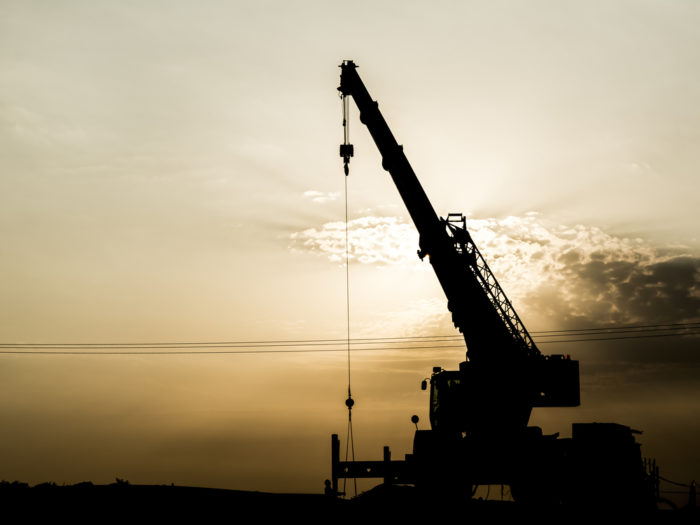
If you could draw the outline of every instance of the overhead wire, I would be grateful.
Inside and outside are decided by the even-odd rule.
[[[114,350],[199,349],[240,349],[263,348],[334,346],[342,345],[344,350],[347,346],[348,338],[340,339],[269,340],[263,341],[176,342],[136,343],[0,343],[0,349],[35,350],[86,350],[93,349]],[[654,333],[650,335],[625,335],[617,337],[616,335],[634,332],[641,333],[663,331],[667,332],[672,329],[628,330],[613,330],[602,333],[563,333],[557,337],[573,336],[573,338],[544,341],[538,340],[539,344],[595,341],[691,335],[698,335],[700,327],[689,324],[682,328],[676,328],[673,333]],[[428,343],[443,343],[461,341],[461,336],[411,336],[406,337],[362,338],[350,339],[350,345],[386,345]],[[382,350],[403,349],[407,347],[384,346],[372,350]],[[320,350],[308,348],[304,351],[314,352]],[[337,351],[326,348],[319,351]],[[597,337],[581,337],[585,335]]]
[[[0,343],[0,346],[5,345],[48,345],[57,346],[61,345],[78,346],[108,345],[115,346],[144,345],[234,345],[299,343],[326,342],[339,342],[346,343],[347,337],[341,338],[323,338],[289,339],[236,340],[204,341],[137,342],[109,343],[105,342],[99,343],[94,342],[80,343]],[[630,329],[639,329],[663,327],[657,329],[678,330],[689,328],[700,328],[700,320],[691,322],[659,324],[615,325],[604,327],[595,327],[559,330],[542,330],[529,332],[540,334],[604,331],[615,332],[626,331]],[[352,338],[351,341],[377,341],[452,338],[461,338],[461,335],[447,334],[441,335],[407,336],[361,337]]]
[[[280,339],[211,341],[128,342],[117,343],[105,342],[70,343],[64,342],[20,343],[0,343],[0,348],[95,348],[99,347],[112,348],[193,348],[215,347],[228,348],[257,348],[297,346],[347,345],[348,337],[339,338]],[[612,335],[622,333],[635,332],[674,331],[680,335],[685,335],[690,330],[700,330],[700,322],[688,322],[663,325],[658,324],[642,325],[627,325],[581,329],[534,331],[530,333],[558,335],[543,335],[540,337],[555,337],[597,335]],[[437,342],[462,341],[462,335],[431,335],[429,336],[403,336],[351,338],[351,344],[355,345],[384,344],[396,344],[414,342]],[[660,334],[662,336],[676,334]],[[665,326],[669,328],[659,328]]]
[[[48,344],[16,343],[0,343],[0,355],[171,355],[264,354],[347,352],[347,340],[326,342],[311,342],[315,340],[302,340],[298,343],[288,342],[259,344],[238,342],[230,344],[214,343],[131,343],[127,344],[109,343],[80,343],[76,344],[64,343]],[[352,352],[380,352],[402,350],[438,350],[458,348],[464,348],[464,344],[445,344],[462,340],[446,336],[438,336],[442,339],[430,338],[406,338],[387,341],[383,338],[365,341],[351,340]],[[616,335],[612,332],[603,337],[581,337],[568,339],[536,341],[537,344],[575,343],[633,339],[659,338],[700,335],[700,329],[691,329],[680,332],[637,335]],[[358,347],[356,345],[367,345],[372,347]],[[438,344],[428,345],[432,342]]]
[[[225,349],[276,348],[291,347],[342,346],[341,350],[345,350],[347,346],[347,339],[341,340],[302,340],[298,342],[284,341],[277,343],[271,341],[263,343],[253,342],[235,342],[227,343],[223,342],[177,343],[0,343],[0,349],[24,349],[28,350],[47,349],[65,350],[96,349],[112,350],[149,349],[205,349],[218,348]],[[663,337],[693,335],[700,333],[700,327],[693,328],[671,333],[654,333],[650,335],[625,335],[618,337],[606,337],[613,335],[631,333],[623,331],[600,334],[572,334],[575,338],[571,339],[537,340],[537,344],[564,343],[655,337]],[[445,343],[461,341],[463,337],[457,336],[433,336],[435,337],[417,338],[410,337],[402,338],[379,338],[368,340],[361,340],[355,339],[350,341],[350,346],[381,344],[385,345],[431,343]],[[634,331],[643,333],[654,332],[658,330]],[[602,337],[581,337],[584,335],[599,335]],[[387,345],[386,350],[395,348]]]

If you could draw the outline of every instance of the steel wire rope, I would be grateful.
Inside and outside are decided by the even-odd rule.
[[[348,215],[348,178],[349,172],[348,165],[349,157],[344,157],[344,193],[345,215],[345,242],[346,294],[346,318],[347,340],[347,360],[348,382],[348,397],[345,403],[348,410],[348,427],[347,432],[345,461],[348,462],[348,447],[350,447],[351,458],[354,463],[355,459],[354,436],[352,424],[352,410],[354,403],[351,392],[351,339],[350,316],[350,287],[349,264],[349,238]],[[347,96],[341,94],[343,117],[343,139],[345,148],[349,145],[349,124],[348,119],[349,105]],[[357,479],[353,477],[354,489],[354,496],[357,497]],[[346,493],[347,478],[344,478],[343,488],[343,492]]]
[[[345,247],[346,291],[346,318],[347,340],[347,356],[348,378],[348,399],[351,399],[351,342],[350,319],[350,295],[349,262],[349,240],[348,217],[348,196],[347,181],[348,177],[347,174],[344,178],[345,196]],[[345,112],[346,96],[343,100],[344,105],[343,109],[344,117],[344,126],[346,121]]]

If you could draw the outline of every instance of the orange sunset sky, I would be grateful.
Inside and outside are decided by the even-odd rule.
[[[520,1],[94,1],[32,2],[0,0],[0,352],[17,351],[17,344],[206,342],[333,339],[346,337],[343,174],[338,149],[342,137],[338,63],[353,59],[439,214],[464,212],[475,240],[530,331],[700,321],[700,3],[688,0]],[[319,492],[330,473],[330,435],[346,430],[347,356],[343,353],[137,355],[0,354],[0,479],[57,483],[129,481],[271,491]],[[582,407],[534,410],[533,423],[567,436],[574,421],[611,421],[642,430],[643,454],[657,458],[664,476],[686,482],[700,475],[700,352],[698,335],[540,345],[544,353],[567,353],[581,361]],[[350,247],[350,329],[353,337],[454,335],[443,294],[429,264],[418,261],[416,231],[351,102],[351,141],[356,145],[348,183]],[[437,365],[453,369],[464,357],[464,348],[357,352],[352,355],[353,420],[358,458],[380,459],[382,445],[390,445],[396,459],[411,451],[414,413],[426,429],[428,400],[418,383]]]

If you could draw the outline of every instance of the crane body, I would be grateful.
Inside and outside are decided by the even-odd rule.
[[[337,436],[333,436],[333,485],[337,489],[337,478],[382,477],[387,482],[409,483],[442,493],[463,492],[477,485],[498,484],[510,485],[514,496],[521,500],[550,499],[559,502],[583,495],[596,477],[608,471],[637,496],[643,491],[644,477],[640,447],[629,427],[616,424],[574,423],[571,438],[562,439],[556,435],[544,435],[539,427],[527,426],[534,407],[574,407],[580,405],[579,362],[562,355],[542,355],[470,235],[463,215],[452,213],[443,218],[437,215],[408,160],[358,74],[354,61],[341,63],[340,93],[344,100],[351,96],[358,108],[361,122],[367,127],[382,157],[382,166],[390,175],[419,234],[418,256],[423,259],[427,257],[445,294],[454,325],[464,337],[467,349],[466,357],[457,370],[447,371],[436,366],[430,379],[429,430],[416,430],[413,451],[404,461],[392,461],[387,448],[383,462],[340,462]],[[339,148],[346,167],[354,150],[347,142]]]

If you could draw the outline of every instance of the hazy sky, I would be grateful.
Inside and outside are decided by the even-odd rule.
[[[76,343],[312,339],[345,336],[344,212],[338,63],[353,59],[439,213],[464,212],[477,242],[530,331],[700,320],[700,147],[700,4],[694,1],[387,1],[29,2],[0,0],[0,343]],[[331,354],[180,356],[0,356],[0,478],[39,482],[109,482],[116,476],[138,483],[170,483],[280,491],[320,491],[329,472],[330,433],[345,434],[346,356]],[[686,481],[700,476],[700,353],[697,336],[588,344],[542,345],[543,352],[570,353],[581,360],[583,407],[536,412],[534,423],[567,436],[572,421],[614,421],[642,429],[643,453],[657,458],[666,477]],[[453,334],[442,293],[428,264],[416,259],[417,239],[399,196],[353,106],[350,135],[356,151],[348,181],[351,242],[351,331],[355,338]],[[378,460],[384,443],[399,457],[410,450],[415,412],[427,426],[427,396],[417,388],[434,364],[452,368],[464,357],[464,349],[435,352],[364,353],[352,357],[356,447],[361,457]]]

